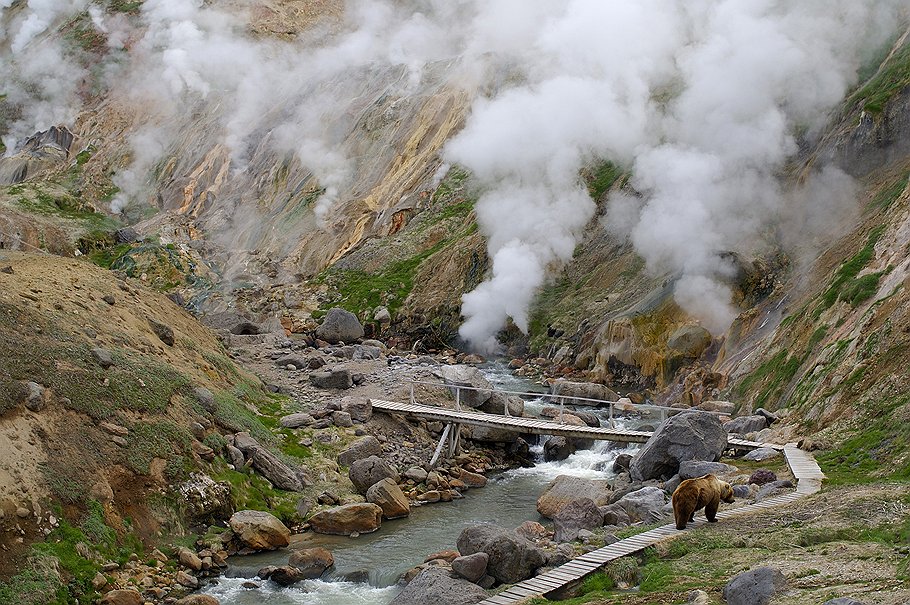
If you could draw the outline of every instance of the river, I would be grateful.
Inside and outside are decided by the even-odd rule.
[[[606,442],[597,442],[593,449],[580,451],[561,462],[541,462],[533,467],[517,469],[490,476],[486,487],[466,491],[464,499],[412,508],[409,518],[384,522],[378,531],[355,538],[308,533],[303,536],[303,547],[322,546],[332,551],[336,564],[322,580],[305,581],[289,588],[282,588],[272,583],[255,580],[258,588],[242,587],[263,566],[287,564],[288,551],[279,551],[232,558],[225,575],[202,592],[218,597],[222,605],[387,605],[401,589],[395,584],[403,572],[422,562],[425,556],[434,552],[454,548],[456,539],[463,528],[479,522],[490,522],[506,527],[515,527],[528,520],[545,522],[536,510],[536,500],[550,481],[561,474],[593,478],[612,478],[611,463],[619,453],[632,453],[637,446],[619,448]],[[492,366],[484,371],[497,387],[505,390],[540,391],[541,387],[511,375],[500,366]],[[545,405],[539,400],[530,400],[525,409],[532,414]],[[639,423],[633,420],[617,421],[617,426],[635,427]],[[543,446],[537,445],[532,449],[541,460]]]

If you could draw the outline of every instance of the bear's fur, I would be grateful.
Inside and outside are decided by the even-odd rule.
[[[698,478],[685,480],[677,487],[672,496],[672,505],[676,522],[676,528],[680,530],[685,529],[688,522],[694,521],[694,513],[704,507],[706,519],[710,522],[715,522],[720,500],[729,503],[734,503],[734,496],[732,486],[728,483],[720,480],[712,473]]]

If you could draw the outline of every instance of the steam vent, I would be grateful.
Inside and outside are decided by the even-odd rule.
[[[699,0],[304,0],[0,0],[0,605],[653,605],[900,605],[910,603],[910,8],[906,0]]]

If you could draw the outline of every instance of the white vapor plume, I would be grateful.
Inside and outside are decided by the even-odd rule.
[[[490,98],[478,100],[463,132],[448,145],[447,159],[470,168],[486,191],[476,205],[480,226],[488,236],[494,274],[474,291],[464,296],[462,337],[479,349],[495,348],[495,334],[510,317],[518,328],[527,330],[527,309],[550,268],[567,261],[595,207],[578,181],[579,170],[597,158],[630,168],[634,188],[642,195],[612,194],[603,222],[611,230],[628,236],[652,272],[676,274],[676,302],[714,333],[724,332],[738,313],[731,301],[729,281],[735,273],[725,252],[749,252],[771,226],[783,231],[781,240],[791,239],[782,218],[792,216],[805,225],[815,216],[842,211],[852,189],[844,175],[833,169],[823,170],[810,181],[831,195],[823,200],[784,190],[777,175],[797,150],[795,131],[815,132],[855,81],[861,55],[892,37],[903,8],[899,2],[736,0],[702,0],[684,3],[656,0],[641,2],[568,2],[547,12],[532,29],[521,28],[525,46],[522,82]],[[810,202],[827,208],[821,211],[798,210],[788,205]]]
[[[823,234],[849,211],[853,189],[847,176],[822,166],[796,190],[783,185],[779,176],[798,150],[796,133],[811,139],[855,81],[861,58],[887,41],[907,14],[906,0],[637,0],[349,0],[339,21],[282,38],[252,31],[253,16],[292,2],[251,0],[144,0],[137,14],[114,14],[102,0],[30,0],[25,4],[0,0],[5,13],[0,34],[0,92],[19,113],[3,134],[11,141],[56,123],[73,123],[83,91],[103,89],[107,101],[130,114],[130,164],[113,178],[120,191],[110,207],[115,213],[149,197],[154,168],[167,165],[179,199],[189,172],[217,146],[226,160],[223,206],[228,226],[257,221],[255,198],[266,180],[255,160],[264,152],[293,158],[321,189],[313,210],[320,226],[331,228],[335,204],[357,200],[369,186],[360,155],[367,146],[348,139],[386,135],[357,129],[373,107],[393,108],[387,99],[401,99],[405,112],[415,109],[408,101],[455,85],[473,102],[463,130],[446,144],[436,182],[454,163],[470,170],[481,194],[475,208],[493,266],[489,279],[464,297],[462,337],[476,348],[496,348],[496,334],[509,320],[526,331],[529,305],[552,271],[568,261],[598,209],[579,176],[584,167],[607,160],[629,171],[635,193],[613,193],[601,220],[608,229],[629,239],[652,271],[676,276],[676,301],[714,333],[723,332],[738,312],[731,303],[729,251],[747,253],[768,236],[789,247]],[[86,12],[82,19],[107,38],[104,65],[88,68],[76,44],[61,44],[60,22]]]

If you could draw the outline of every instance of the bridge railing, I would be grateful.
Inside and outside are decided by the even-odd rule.
[[[563,417],[567,401],[571,406],[573,401],[586,401],[590,407],[608,407],[608,417],[611,428],[615,428],[615,420],[616,412],[639,411],[658,412],[661,423],[670,416],[688,410],[684,408],[675,408],[650,404],[643,404],[625,403],[617,410],[619,402],[606,400],[553,393],[510,391],[498,389],[494,387],[485,388],[439,382],[412,380],[410,384],[410,401],[413,405],[417,403],[415,396],[415,385],[421,385],[446,388],[454,391],[456,410],[461,411],[461,391],[478,391],[497,392],[509,396],[557,399],[560,410],[558,420],[559,424],[565,424]],[[511,416],[507,401],[503,407],[505,416]],[[725,415],[720,412],[707,412],[717,415]]]

